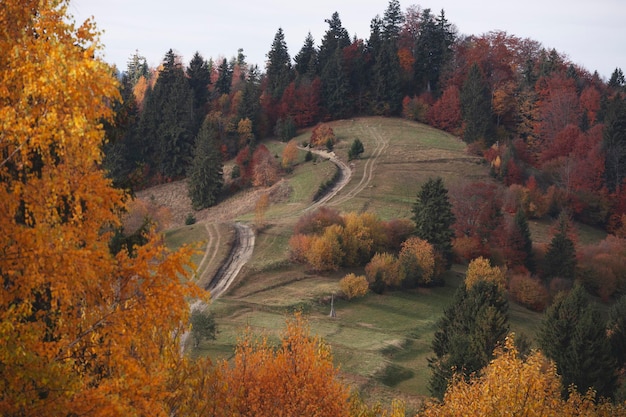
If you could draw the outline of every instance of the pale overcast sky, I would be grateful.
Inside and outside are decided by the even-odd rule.
[[[337,11],[350,36],[365,39],[369,38],[369,25],[372,18],[383,14],[388,5],[389,0],[224,0],[71,0],[70,11],[78,23],[90,16],[94,16],[98,27],[103,31],[104,59],[124,70],[129,57],[137,50],[147,58],[149,65],[157,67],[170,47],[181,56],[186,64],[197,50],[205,59],[236,56],[238,48],[243,48],[248,63],[257,64],[264,70],[266,57],[278,28],[282,26],[291,58],[298,53],[308,32],[312,34],[318,46],[328,26],[324,21]],[[619,67],[626,71],[626,0],[532,0],[518,1],[496,0],[473,1],[463,0],[424,0],[424,3],[413,1],[400,2],[403,10],[413,3],[431,9],[435,15],[444,9],[449,22],[457,26],[459,33],[479,35],[494,30],[503,30],[513,35],[538,41],[546,48],[554,48],[591,72],[595,70],[607,80],[615,68]]]

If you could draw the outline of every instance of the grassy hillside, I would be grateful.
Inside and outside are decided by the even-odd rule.
[[[427,388],[429,373],[427,358],[431,354],[430,345],[436,322],[463,278],[464,268],[458,265],[448,272],[445,287],[393,292],[382,295],[371,294],[360,300],[349,302],[335,299],[337,318],[329,318],[331,294],[339,294],[338,281],[348,272],[363,273],[358,270],[324,274],[313,273],[288,261],[288,241],[296,221],[303,214],[319,185],[333,175],[335,167],[330,162],[320,160],[299,165],[280,187],[287,192],[270,206],[265,217],[267,225],[258,232],[253,258],[244,268],[235,284],[225,296],[213,302],[211,309],[215,312],[220,332],[216,341],[202,344],[193,354],[210,356],[214,358],[230,358],[238,337],[246,327],[275,338],[283,327],[285,315],[296,309],[304,311],[310,319],[313,331],[324,337],[331,345],[337,362],[347,380],[360,386],[368,394],[378,398],[399,395],[409,400],[428,394]],[[329,204],[343,211],[372,211],[384,219],[400,217],[409,218],[411,206],[422,183],[430,177],[441,176],[447,185],[464,180],[488,179],[488,168],[481,160],[465,154],[465,145],[456,138],[427,126],[398,119],[363,118],[336,122],[331,124],[339,140],[334,152],[345,161],[352,141],[357,137],[364,143],[365,151],[360,160],[352,161],[353,175],[348,185]],[[539,321],[540,315],[511,304],[511,325],[513,330],[532,336]],[[172,232],[167,238],[174,244],[204,240],[215,246],[215,239],[211,239],[197,226]],[[274,142],[267,144],[273,154],[280,155],[284,144]],[[251,211],[237,217],[238,221],[252,222],[255,214]],[[300,143],[308,141],[310,133],[303,133],[295,139]],[[539,231],[543,225],[534,225]]]

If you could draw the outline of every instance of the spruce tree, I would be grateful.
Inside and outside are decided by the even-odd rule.
[[[312,78],[315,76],[317,69],[317,51],[315,47],[314,40],[310,32],[309,32],[302,47],[298,53],[294,58],[295,64],[295,70],[299,78],[300,77],[305,77]]]
[[[471,143],[480,140],[485,140],[485,145],[491,145],[492,119],[491,94],[487,84],[478,65],[474,64],[470,69],[460,93],[461,109],[462,116],[465,127],[463,134],[463,140],[467,143]]]
[[[195,123],[194,130],[194,137],[201,125],[207,110],[206,107],[209,97],[209,92],[208,88],[211,81],[211,70],[207,61],[197,52],[196,52],[190,62],[186,72],[188,80],[193,96],[193,103]]]
[[[194,157],[190,169],[188,180],[188,191],[194,209],[197,210],[214,205],[217,201],[218,196],[223,184],[223,165],[218,142],[218,131],[216,126],[207,118],[203,124],[196,138]]]
[[[144,161],[152,166],[158,174],[166,178],[175,178],[184,175],[190,161],[193,148],[193,127],[194,123],[193,104],[193,96],[183,69],[178,59],[170,48],[165,56],[160,73],[153,89],[147,92],[140,123],[140,133],[143,141]]]
[[[222,62],[218,68],[218,78],[215,84],[215,94],[218,96],[225,94],[230,94],[231,86],[232,84],[233,70],[225,57]]]
[[[488,364],[492,357],[493,351],[498,344],[503,342],[509,330],[508,319],[508,302],[503,292],[495,282],[479,281],[468,290],[463,284],[456,290],[452,304],[445,309],[442,317],[438,322],[432,344],[434,356],[427,359],[432,372],[429,384],[429,389],[432,395],[441,399],[454,372],[461,374],[466,379],[474,372],[478,371]]]
[[[622,369],[626,367],[626,295],[622,295],[610,309],[607,326],[607,333],[612,350],[613,356],[617,362],[617,367]]]
[[[349,82],[344,72],[342,59],[343,59],[342,49],[337,48],[334,54],[324,67],[321,78],[322,83],[321,100],[322,104],[329,116],[333,119],[339,119],[348,117],[351,113],[352,105],[349,95]]]
[[[558,277],[572,281],[575,279],[576,267],[577,263],[576,258],[576,251],[574,243],[568,236],[568,221],[566,217],[561,216],[558,221],[558,231],[552,239],[548,247],[545,258],[544,273],[544,278],[547,280]]]
[[[375,58],[375,62],[372,71],[372,78],[373,110],[374,114],[390,116],[398,114],[401,108],[402,99],[401,80],[401,69],[398,57],[396,42],[390,39],[385,39],[382,43],[380,48]]]
[[[621,187],[626,173],[626,98],[618,93],[608,104],[604,122],[603,141],[602,145],[606,156],[605,161],[605,180],[607,188],[612,192]]]
[[[444,186],[442,178],[439,177],[435,179],[430,179],[422,185],[412,209],[413,219],[416,225],[416,235],[432,244],[444,257],[450,266],[452,258],[452,245],[451,243],[454,233],[451,227],[455,220],[451,204],[448,197],[448,191]]]
[[[342,25],[338,12],[334,12],[330,19],[325,20],[329,27],[322,39],[318,54],[318,71],[319,71],[318,75],[322,76],[326,66],[334,60],[337,49],[344,50],[342,49],[350,45],[350,38],[348,32]]]
[[[532,241],[529,226],[527,221],[526,216],[523,210],[519,209],[516,214],[514,220],[515,225],[519,233],[521,240],[521,246],[520,248],[524,253],[526,255],[524,261],[524,266],[531,272],[535,272],[535,265],[533,256],[532,245]]]
[[[611,397],[615,388],[616,378],[616,362],[612,356],[610,344],[607,338],[606,326],[596,305],[589,302],[582,286],[576,286],[566,295],[562,293],[547,311],[539,333],[539,345],[544,354],[555,362],[558,372],[562,377],[565,395],[570,384],[575,384],[578,391],[583,394],[590,388],[595,389],[599,396]]]
[[[280,100],[284,91],[291,81],[291,60],[288,51],[282,28],[279,28],[276,34],[271,48],[267,55],[268,60],[267,62],[266,75],[267,83],[266,92],[273,101]]]

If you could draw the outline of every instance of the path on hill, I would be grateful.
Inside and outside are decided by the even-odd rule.
[[[339,169],[340,173],[339,179],[331,189],[321,198],[307,207],[304,211],[309,211],[320,207],[329,202],[334,197],[347,185],[350,180],[352,175],[352,171],[348,165],[336,157],[335,153],[322,150],[311,149],[311,152],[329,160]]]
[[[346,202],[353,198],[367,187],[373,179],[375,168],[379,158],[389,145],[389,139],[387,136],[383,137],[378,131],[377,129],[373,128],[368,124],[366,124],[367,132],[375,140],[375,148],[371,155],[366,161],[363,170],[363,176],[356,186],[345,194],[332,201],[331,205],[337,205]]]

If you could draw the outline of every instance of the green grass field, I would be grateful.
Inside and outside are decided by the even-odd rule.
[[[290,191],[288,197],[270,206],[265,215],[266,226],[258,230],[253,258],[244,268],[232,288],[212,304],[219,330],[217,340],[203,343],[192,355],[209,355],[215,359],[229,359],[238,338],[247,326],[259,333],[278,339],[286,317],[297,309],[307,315],[313,331],[324,338],[332,347],[336,362],[346,380],[359,386],[367,397],[380,398],[397,395],[411,399],[428,395],[429,371],[426,360],[431,354],[430,344],[438,320],[464,276],[464,267],[456,265],[446,275],[445,286],[387,293],[383,295],[370,294],[363,298],[349,302],[335,298],[336,318],[329,317],[331,295],[339,293],[338,281],[348,272],[362,273],[362,269],[325,274],[316,274],[288,261],[288,241],[292,234],[293,226],[309,204],[319,185],[333,175],[335,168],[329,161],[303,162],[304,151],[299,164],[285,180]],[[465,153],[465,145],[457,138],[424,125],[403,120],[374,117],[340,121],[331,124],[339,140],[333,151],[346,162],[347,152],[353,140],[358,138],[364,143],[365,151],[361,158],[351,162],[353,174],[350,183],[328,204],[344,212],[355,211],[372,211],[382,218],[409,218],[411,208],[421,184],[430,177],[441,176],[447,185],[466,180],[489,179],[488,168],[480,159]],[[511,303],[510,314],[511,330],[533,337],[542,316]],[[190,226],[170,232],[166,238],[174,248],[184,242],[202,241],[207,238],[199,227]],[[533,234],[541,240],[545,239],[549,225],[535,221],[531,226]],[[268,147],[272,153],[280,156],[284,143],[269,142]],[[307,130],[294,139],[299,143],[306,142],[311,134]],[[585,231],[588,240],[601,238],[601,234]],[[244,221],[254,221],[254,212],[239,218]]]

